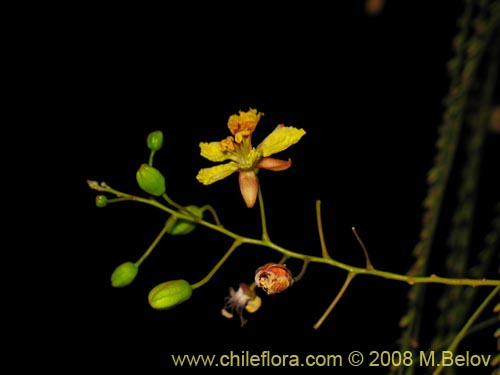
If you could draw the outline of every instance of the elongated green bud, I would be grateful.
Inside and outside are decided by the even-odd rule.
[[[147,138],[147,144],[148,148],[152,151],[156,151],[160,150],[163,144],[163,134],[161,131],[157,130],[150,133]]]
[[[161,172],[148,164],[143,163],[138,170],[136,174],[136,178],[138,183],[142,190],[148,193],[156,196],[160,196],[165,193],[166,189],[165,184],[165,179]]]
[[[126,286],[130,284],[135,278],[138,272],[138,266],[134,263],[130,262],[126,262],[116,267],[111,276],[111,282],[112,286],[117,288]]]
[[[155,309],[160,310],[164,310],[172,308],[182,303],[190,298],[192,294],[192,287],[186,280],[181,279],[177,280],[171,280],[160,284],[154,287],[150,292],[148,296],[149,305]]]
[[[196,227],[197,223],[183,219],[179,219],[174,216],[170,216],[167,220],[166,224],[167,228],[166,230],[168,234],[175,235],[184,235],[188,234],[193,231]],[[192,205],[185,207],[188,211],[198,218],[202,218],[203,212],[199,207]]]

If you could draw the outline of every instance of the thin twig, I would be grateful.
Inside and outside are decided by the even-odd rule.
[[[317,223],[320,241],[322,253],[322,256],[326,258],[331,258],[327,251],[326,244],[324,237],[322,222],[321,215],[321,201],[317,199],[316,204],[316,211]]]
[[[299,274],[295,277],[294,278],[294,283],[299,281],[303,276],[304,275],[308,265],[310,261],[310,258],[308,257],[307,256],[304,260],[302,269],[301,270]]]
[[[348,273],[347,277],[341,289],[335,298],[327,309],[321,317],[315,324],[313,327],[314,329],[318,329],[336,305],[347,289],[350,283],[356,275],[356,274],[352,273]]]
[[[371,262],[366,248],[363,242],[357,232],[354,226],[353,228],[352,226],[352,230],[363,251],[364,253],[365,258],[366,262],[366,269],[371,270],[375,269],[374,268]]]

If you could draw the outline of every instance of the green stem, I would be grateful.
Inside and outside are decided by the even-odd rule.
[[[201,211],[203,211],[208,210],[212,215],[214,219],[217,226],[222,226],[222,223],[221,223],[217,214],[214,208],[210,205],[206,205],[202,207],[201,206]]]
[[[151,151],[149,157],[148,165],[149,164],[151,166],[153,166],[153,162],[155,153],[155,151]]]
[[[310,261],[309,257],[305,259],[303,263],[303,266],[299,274],[295,277],[294,278],[294,283],[298,282],[304,275],[306,271],[308,265]]]
[[[365,258],[366,265],[366,269],[374,269],[374,268],[369,257],[367,249],[357,232],[355,228],[356,227],[352,227],[352,230],[355,236],[363,251]]]
[[[165,193],[162,196],[167,202],[168,203],[172,206],[176,208],[177,208],[177,210],[184,212],[188,212],[185,208],[174,201]]]
[[[346,292],[347,288],[356,275],[355,273],[348,273],[347,277],[341,289],[335,298],[327,309],[321,317],[315,324],[313,327],[314,329],[318,329],[331,312],[336,305],[344,294]]]
[[[264,207],[264,204],[260,183],[257,176],[258,192],[258,197],[260,212],[262,227],[262,240],[265,241],[269,241],[269,237],[267,229],[266,218]]]
[[[273,243],[244,237],[239,237],[243,243],[245,243],[267,247],[293,258],[304,260],[308,258],[311,263],[320,263],[325,264],[357,274],[370,275],[405,282],[411,285],[418,284],[427,284],[431,283],[453,285],[484,286],[495,286],[500,285],[500,280],[488,279],[447,278],[438,276],[434,274],[424,277],[415,277],[374,269],[370,269],[352,266],[338,261],[332,258],[317,257],[291,251]]]
[[[225,228],[206,221],[202,219],[194,218],[193,217],[174,210],[164,205],[153,199],[135,196],[118,191],[110,187],[104,183],[98,184],[94,181],[88,181],[89,186],[93,189],[98,191],[111,193],[129,200],[144,203],[160,209],[180,219],[198,223],[203,226],[223,234],[233,239],[242,244],[244,243],[256,245],[268,248],[281,253],[289,257],[304,260],[308,259],[312,263],[320,263],[329,265],[356,274],[370,275],[398,281],[405,282],[411,285],[418,284],[427,284],[431,283],[451,285],[484,286],[500,286],[500,280],[492,279],[449,278],[432,275],[428,276],[416,277],[384,271],[353,266],[343,263],[332,258],[318,257],[292,251],[273,243],[269,240],[249,238],[237,234]]]
[[[106,202],[109,204],[111,203],[115,203],[122,202],[128,200],[127,198],[113,198],[115,199],[110,199]]]
[[[235,249],[241,245],[241,241],[235,240],[229,249],[219,261],[212,269],[203,279],[196,283],[191,285],[191,286],[193,290],[202,286],[208,282],[218,270],[234,251]]]
[[[138,261],[135,262],[136,266],[140,266],[140,265],[149,255],[159,242],[164,235],[166,234],[167,230],[167,226],[164,226],[160,233],[158,235]]]
[[[451,352],[455,351],[459,344],[465,336],[468,331],[473,324],[491,301],[495,295],[497,295],[500,291],[500,285],[498,285],[486,298],[468,320],[458,334],[457,334],[447,350]],[[443,371],[444,367],[442,361],[433,373],[433,375],[439,375]]]
[[[317,199],[316,204],[316,215],[318,231],[320,242],[321,249],[322,253],[322,256],[326,258],[331,258],[328,252],[325,241],[324,236],[322,221],[321,214],[321,201]]]

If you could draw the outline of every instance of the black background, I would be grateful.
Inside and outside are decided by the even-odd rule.
[[[170,311],[154,311],[147,303],[148,291],[160,282],[181,277],[193,283],[203,278],[230,246],[230,239],[201,227],[188,236],[165,237],[142,266],[134,283],[123,289],[112,289],[109,278],[114,268],[122,262],[138,260],[162,227],[167,216],[152,207],[128,202],[97,209],[94,204],[95,192],[86,187],[86,179],[104,181],[118,190],[141,195],[135,181],[135,171],[149,156],[145,141],[149,131],[162,130],[165,137],[164,148],[155,156],[155,165],[166,177],[168,195],[180,204],[213,205],[227,229],[249,236],[260,237],[259,209],[246,209],[234,175],[207,187],[195,180],[198,169],[213,164],[200,157],[198,143],[226,138],[228,116],[251,107],[265,113],[253,136],[256,144],[280,123],[301,128],[308,132],[299,143],[276,156],[293,159],[292,167],[284,172],[260,172],[271,240],[289,249],[319,256],[320,252],[314,204],[320,198],[326,239],[330,255],[343,262],[363,267],[364,256],[350,229],[355,226],[367,247],[376,268],[405,274],[413,262],[411,251],[418,239],[427,172],[432,163],[436,136],[449,83],[446,69],[457,20],[463,9],[460,1],[439,2],[441,6],[389,1],[380,16],[370,17],[364,11],[363,0],[325,6],[289,5],[274,8],[249,6],[245,10],[194,6],[190,9],[124,9],[92,13],[68,41],[72,53],[66,56],[62,92],[67,111],[71,153],[77,198],[72,210],[80,220],[68,233],[73,243],[62,258],[80,292],[77,299],[60,289],[68,308],[59,311],[64,331],[63,345],[75,366],[110,371],[137,368],[146,373],[167,373],[173,366],[171,354],[225,354],[249,350],[253,355],[269,349],[272,354],[345,354],[351,351],[396,350],[400,330],[397,322],[406,310],[408,284],[372,277],[358,277],[319,331],[312,328],[341,287],[347,273],[325,265],[311,264],[302,280],[278,296],[261,295],[264,306],[241,328],[238,319],[228,320],[219,315],[229,288],[253,279],[254,270],[263,263],[280,260],[280,253],[245,245],[236,251],[208,284],[196,290],[190,300]],[[290,259],[287,264],[294,274],[299,272],[302,263]],[[365,369],[371,373],[386,373],[386,369]],[[434,329],[430,319],[426,330]]]

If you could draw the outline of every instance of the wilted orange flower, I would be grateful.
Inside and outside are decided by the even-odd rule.
[[[279,293],[285,290],[293,284],[293,279],[291,271],[283,264],[272,263],[268,263],[256,269],[255,278],[255,282],[257,286],[262,288],[267,294],[274,294]]]

